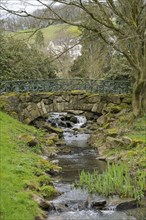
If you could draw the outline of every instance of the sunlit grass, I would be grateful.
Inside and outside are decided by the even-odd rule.
[[[46,28],[42,28],[41,30],[43,34],[45,43],[45,45],[48,45],[50,41],[54,41],[55,39],[59,39],[63,37],[63,38],[70,37],[72,38],[77,37],[80,35],[80,32],[78,28],[74,26],[72,26],[65,24],[59,24],[55,25],[52,25]],[[10,32],[9,35],[13,36],[19,39],[20,40],[27,40],[31,43],[34,43],[37,31],[35,30],[37,29],[32,29],[28,30],[24,30],[16,32]]]

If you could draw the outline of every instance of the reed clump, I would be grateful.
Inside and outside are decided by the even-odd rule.
[[[96,170],[95,169],[93,173],[85,172],[84,170],[80,172],[79,186],[83,187],[86,186],[91,193],[96,192],[105,196],[118,195],[122,198],[134,198],[139,201],[144,196],[144,192],[146,188],[146,175],[145,171],[141,170],[141,172],[139,169],[134,177],[130,175],[130,171],[128,167],[125,163],[115,164],[110,165],[108,162],[106,170],[101,174]]]

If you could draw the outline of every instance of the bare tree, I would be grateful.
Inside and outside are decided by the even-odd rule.
[[[17,15],[21,17],[32,17],[36,19],[56,21],[58,21],[78,26],[78,27],[83,28],[89,31],[89,35],[93,33],[99,37],[106,43],[115,50],[124,55],[133,69],[134,82],[133,85],[133,111],[135,116],[140,114],[146,112],[146,57],[146,0],[108,0],[104,1],[98,0],[87,0],[89,1],[81,0],[54,0],[50,1],[44,0],[35,0],[36,3],[41,5],[49,11],[49,16],[44,15],[42,16],[37,16],[31,13],[26,10],[17,11],[9,9],[7,5],[1,4],[1,9],[9,13]],[[63,7],[70,7],[72,6],[82,11],[82,15],[80,19],[74,20],[69,19],[60,13]]]

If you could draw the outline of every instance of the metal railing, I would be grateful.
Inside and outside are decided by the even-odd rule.
[[[125,81],[109,80],[79,79],[50,79],[48,80],[30,80],[10,81],[2,81],[0,85],[0,93],[8,93],[13,92],[17,93],[32,92],[59,92],[75,90],[85,90],[92,93],[115,94],[124,94],[131,93],[131,81]]]

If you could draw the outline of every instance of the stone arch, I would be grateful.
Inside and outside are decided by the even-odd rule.
[[[57,92],[49,93],[51,92],[39,93],[28,93],[10,94],[4,95],[0,97],[0,101],[2,100],[6,104],[2,106],[5,111],[11,113],[15,113],[18,119],[28,124],[34,120],[51,112],[60,112],[72,110],[78,110],[87,112],[91,112],[96,114],[100,114],[104,112],[108,112],[111,111],[116,113],[120,111],[123,107],[123,105],[125,109],[131,102],[131,97],[128,95],[118,95],[96,94],[88,93],[85,91],[71,91],[67,92]]]

